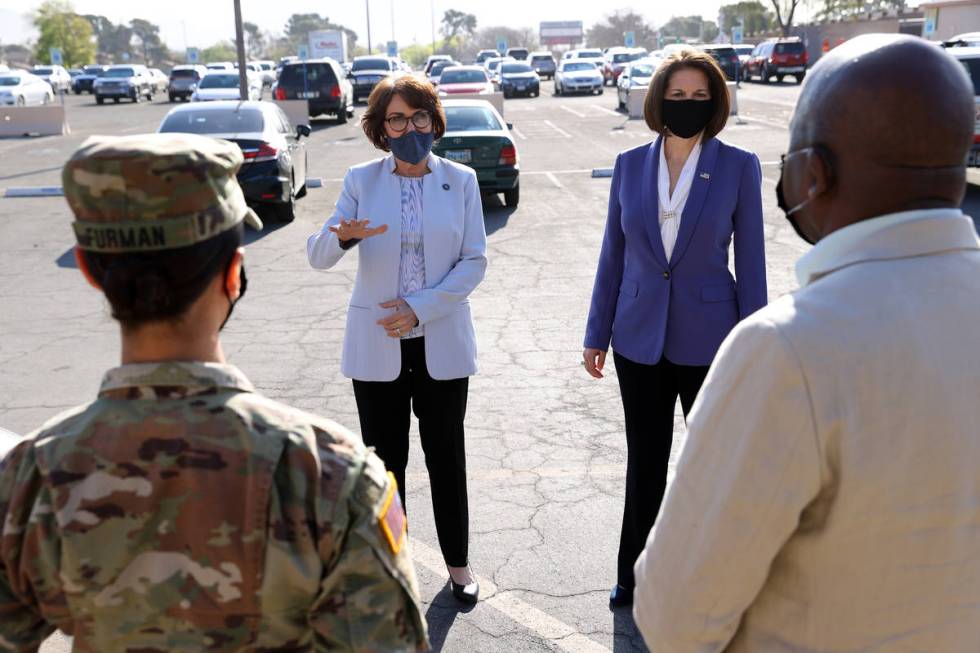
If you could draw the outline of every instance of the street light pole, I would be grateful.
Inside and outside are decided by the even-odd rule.
[[[430,10],[431,32],[432,44],[431,46],[432,50],[431,54],[435,55],[436,44],[435,46],[436,40],[435,23],[434,0],[430,0]]]
[[[366,11],[367,21],[367,42],[368,54],[372,53],[371,31],[370,22],[370,11],[369,0],[365,0]]]
[[[246,66],[244,35],[240,0],[234,0],[235,27],[236,33],[237,52],[240,92],[240,100],[249,100],[248,87],[248,72]]]

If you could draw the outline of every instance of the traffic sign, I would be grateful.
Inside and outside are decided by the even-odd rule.
[[[62,52],[61,48],[53,47],[49,51],[50,56],[52,65],[63,65],[63,59]]]
[[[298,56],[300,60],[305,60],[309,58],[309,48],[307,44],[299,44],[298,49]]]
[[[189,47],[187,50],[187,62],[190,64],[195,64],[199,63],[200,54],[198,49]]]
[[[398,45],[396,41],[387,41],[387,56],[394,57],[398,56]]]
[[[497,42],[497,46],[496,48],[498,52],[503,56],[506,52],[508,46],[507,40],[503,38],[498,38]]]
[[[630,48],[635,47],[635,31],[629,31],[625,33],[624,43],[625,41],[625,47]]]
[[[740,26],[732,26],[732,44],[741,44],[743,41],[743,28]]]

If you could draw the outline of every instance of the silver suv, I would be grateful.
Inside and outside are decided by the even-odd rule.
[[[122,99],[129,99],[138,104],[143,99],[152,100],[156,87],[152,76],[144,65],[134,64],[132,65],[114,65],[109,67],[103,75],[94,82],[93,89],[97,104],[103,104],[106,98],[110,98],[117,103]]]
[[[206,67],[202,65],[177,65],[172,68],[169,78],[168,91],[169,102],[189,100],[197,88],[197,86],[201,79],[208,71]]]

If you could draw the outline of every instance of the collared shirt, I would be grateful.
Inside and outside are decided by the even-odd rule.
[[[918,220],[940,218],[957,218],[963,215],[959,209],[924,209],[887,214],[855,223],[837,230],[822,239],[808,252],[799,259],[796,265],[796,275],[800,286],[805,287],[830,270],[826,267],[832,262],[837,260],[850,249],[874,237],[876,233],[883,231],[897,225]]]
[[[423,177],[409,177],[399,176],[401,191],[401,247],[399,277],[399,298],[410,297],[425,287],[425,262],[422,225]],[[424,336],[424,326],[420,325],[401,338],[408,339]]]
[[[179,653],[208,650],[359,650],[412,651],[427,638],[408,549],[397,545],[403,520],[396,486],[379,459],[355,436],[336,424],[258,396],[248,379],[232,365],[191,362],[122,365],[106,373],[97,401],[62,414],[15,446],[0,466],[0,651],[32,651],[56,628],[74,636],[75,651],[165,650]],[[384,524],[396,526],[392,541],[384,531]]]
[[[658,172],[658,183],[659,219],[662,239],[666,256],[669,262],[677,239],[683,212],[687,202],[693,182],[702,147],[700,139],[690,153],[682,169],[672,194],[670,190],[670,174],[665,154],[666,144],[666,139],[662,139],[660,150],[660,160]]]

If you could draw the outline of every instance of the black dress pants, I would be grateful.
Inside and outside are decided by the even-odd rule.
[[[429,476],[436,529],[443,556],[448,565],[460,567],[468,565],[468,508],[464,438],[464,427],[469,379],[433,380],[426,369],[424,337],[401,340],[402,368],[397,379],[390,382],[369,382],[354,380],[353,385],[363,440],[369,446],[375,447],[377,454],[396,478],[402,503],[407,506],[405,492],[405,473],[408,461],[410,420],[412,411],[418,419],[421,443]]]
[[[664,357],[654,366],[634,362],[614,352],[614,359],[623,402],[628,453],[624,512],[618,558],[617,583],[630,590],[635,586],[633,567],[645,544],[659,511],[665,493],[667,472],[672,441],[676,400],[680,396],[683,412],[686,419],[710,367],[674,365]]]

